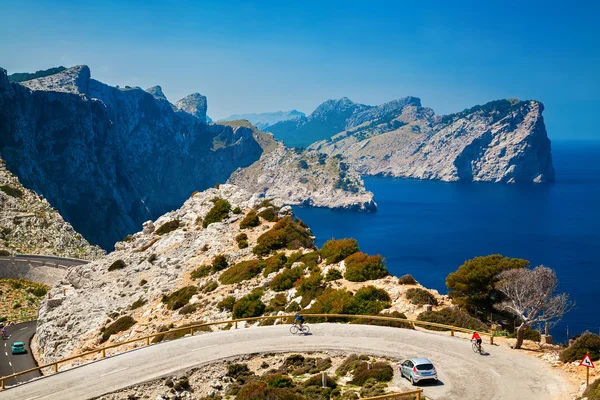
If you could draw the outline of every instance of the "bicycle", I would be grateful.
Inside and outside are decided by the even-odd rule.
[[[483,348],[480,343],[479,345],[476,340],[471,340],[472,344],[472,350],[476,353],[483,354]]]
[[[294,322],[290,328],[290,333],[295,334],[299,333],[301,331],[301,333],[305,335],[309,333],[310,331],[310,329],[306,323],[302,325],[302,328],[300,329],[299,325],[298,325],[295,323]]]

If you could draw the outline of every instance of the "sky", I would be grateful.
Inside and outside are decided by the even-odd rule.
[[[208,97],[208,114],[215,120],[232,114],[296,109],[310,114],[324,100],[346,96],[356,102],[374,105],[409,95],[418,97],[438,114],[447,114],[500,98],[537,99],[545,104],[544,118],[550,138],[556,140],[600,140],[597,116],[600,103],[600,2],[596,1],[406,1],[268,1],[142,1],[0,0],[0,66],[10,72],[31,72],[56,66],[89,65],[93,78],[112,85],[149,87],[160,84],[171,103],[195,91]]]

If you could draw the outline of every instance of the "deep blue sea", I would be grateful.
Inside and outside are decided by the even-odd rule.
[[[585,330],[600,333],[600,165],[600,142],[553,142],[552,154],[556,173],[556,183],[545,185],[524,184],[512,185],[482,183],[466,184],[391,178],[365,177],[366,188],[375,194],[378,209],[376,213],[349,212],[317,208],[295,208],[295,214],[309,225],[316,236],[318,245],[331,238],[355,237],[364,252],[384,255],[389,272],[397,276],[410,273],[423,285],[447,293],[445,278],[466,260],[481,255],[496,254],[527,259],[535,266],[542,264],[555,269],[560,282],[560,290],[569,293],[578,304],[551,330],[556,341],[565,341],[568,329],[570,336]]]

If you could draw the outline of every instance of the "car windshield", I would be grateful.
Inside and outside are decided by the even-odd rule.
[[[15,344],[12,346],[17,347],[22,347],[25,345],[21,344]]]
[[[421,365],[417,365],[417,369],[422,371],[427,370],[431,370],[435,367],[431,364],[419,364]]]

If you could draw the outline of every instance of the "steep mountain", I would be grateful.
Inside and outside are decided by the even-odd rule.
[[[0,69],[0,155],[11,172],[16,175],[24,186],[44,196],[74,228],[91,242],[110,249],[116,241],[139,229],[143,221],[154,218],[180,205],[194,190],[207,188],[224,181],[239,167],[247,166],[258,160],[263,151],[248,128],[206,124],[202,117],[202,96],[194,96],[187,111],[180,110],[167,101],[159,87],[152,88],[147,92],[139,88],[115,88],[92,79],[88,66],[78,66],[47,76],[20,83],[9,83],[5,70]]]
[[[334,311],[351,312],[348,301],[355,298],[356,310],[368,309],[370,313],[402,312],[412,317],[422,311],[422,307],[410,303],[406,298],[407,289],[418,285],[400,285],[398,279],[388,275],[380,256],[350,255],[359,249],[355,245],[350,252],[342,243],[331,247],[331,254],[316,252],[311,231],[305,224],[295,219],[290,208],[278,199],[267,200],[233,185],[224,184],[190,196],[180,208],[144,224],[143,230],[116,244],[114,252],[99,260],[71,270],[68,275],[49,292],[40,305],[35,347],[41,356],[41,363],[48,362],[96,347],[163,331],[173,326],[230,319],[234,316],[275,315],[284,311],[310,310],[319,312],[319,303],[333,304]],[[228,329],[224,326],[215,326],[213,330]],[[68,363],[62,363],[60,369],[69,368]],[[352,296],[363,288],[361,295]],[[434,293],[441,304],[443,299]],[[240,328],[250,324],[240,323]]]
[[[51,207],[47,200],[38,195],[33,191],[23,187],[17,178],[6,169],[4,161],[0,158],[0,255],[13,254],[26,254],[49,255],[91,260],[99,258],[105,254],[99,247],[90,245],[71,225],[65,222],[57,210]]]
[[[14,73],[8,76],[8,80],[11,82],[21,82],[51,75],[64,71],[67,68],[60,66],[44,70],[39,70],[34,73]]]
[[[268,131],[274,134],[275,138],[284,142],[286,146],[293,147],[305,147],[317,141],[329,138],[335,134],[348,128],[348,121],[361,112],[371,109],[373,107],[355,103],[345,97],[337,100],[329,100],[319,105],[315,111],[307,117],[301,117],[277,123],[269,127]]]
[[[282,143],[275,140],[272,135],[258,130],[246,121],[239,121],[221,122],[233,126],[241,125],[246,126],[254,130],[255,138],[261,145],[264,151],[259,160],[248,167],[239,169],[232,174],[228,182],[251,192],[258,193],[268,198],[277,198],[283,200],[287,204],[333,208],[372,211],[376,210],[376,204],[373,199],[373,193],[366,190],[362,179],[358,173],[351,169],[338,157],[330,157],[324,154],[313,151],[286,148]]]
[[[538,101],[499,100],[446,116],[437,116],[431,109],[422,107],[417,98],[407,98],[397,102],[387,103],[358,115],[347,122],[347,129],[330,138],[311,145],[311,149],[331,155],[343,155],[351,166],[362,174],[469,182],[480,181],[503,183],[525,182],[546,183],[554,180],[550,141],[547,136],[542,115],[543,105]]]
[[[207,108],[207,98],[199,93],[193,93],[176,102],[175,107],[188,113],[194,116],[204,123],[211,122],[210,118],[206,116]]]
[[[294,119],[300,117],[305,117],[305,114],[296,110],[292,110],[288,111],[282,111],[262,113],[246,114],[233,114],[216,122],[243,120],[247,120],[259,129],[263,130],[279,122]]]

